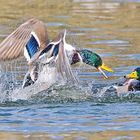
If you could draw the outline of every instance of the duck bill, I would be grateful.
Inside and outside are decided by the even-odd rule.
[[[125,76],[126,78],[131,79],[138,79],[138,76],[136,71],[133,71],[133,72]]]
[[[104,72],[101,67],[101,66],[97,68],[107,80],[108,77]]]
[[[103,63],[99,68],[98,66],[98,70],[102,73],[105,78],[109,78],[108,77],[104,72],[103,70],[105,70],[109,72],[113,72],[114,71]]]
[[[114,71],[103,63],[101,67],[103,69],[109,72],[114,72]]]

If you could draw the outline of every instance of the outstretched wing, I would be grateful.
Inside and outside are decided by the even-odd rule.
[[[32,35],[30,35],[32,31],[36,33],[40,42],[40,49],[44,49],[47,43],[48,39],[46,28],[43,22],[40,21],[36,19],[31,19],[21,25],[12,33],[5,39],[0,43],[0,61],[5,60],[10,60],[18,57],[24,54],[23,53],[24,48],[29,40],[31,36]]]

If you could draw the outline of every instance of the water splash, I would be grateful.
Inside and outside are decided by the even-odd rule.
[[[18,61],[18,67],[17,64],[12,65],[8,64],[5,65],[5,69],[2,69],[0,73],[0,103],[3,104],[15,103],[19,105],[22,104],[26,104],[24,105],[30,104],[51,103],[60,103],[88,101],[93,102],[120,102],[125,101],[134,102],[138,102],[140,97],[140,92],[130,92],[123,94],[119,97],[117,95],[115,88],[113,88],[112,84],[101,84],[103,83],[94,84],[97,83],[93,80],[92,82],[86,81],[80,81],[79,85],[74,85],[67,81],[64,81],[57,72],[55,68],[53,67],[44,67],[41,72],[39,78],[35,84],[27,87],[23,89],[21,88],[23,76],[25,72],[25,67],[23,70],[23,63],[22,61],[20,66]],[[16,69],[14,68],[12,67],[16,67]]]

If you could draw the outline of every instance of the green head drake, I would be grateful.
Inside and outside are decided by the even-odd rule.
[[[89,50],[83,49],[84,50],[80,50],[75,53],[72,59],[72,64],[74,64],[78,62],[83,62],[89,65],[93,66],[101,72],[105,78],[108,78],[106,74],[105,74],[103,70],[105,70],[109,72],[113,72],[113,70],[104,64],[101,58],[98,54],[94,53],[93,52]]]
[[[125,78],[131,79],[135,79],[140,80],[140,67],[137,67],[137,68],[133,70],[133,72],[125,76]]]

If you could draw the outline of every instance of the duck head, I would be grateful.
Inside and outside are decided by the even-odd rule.
[[[140,80],[140,67],[139,67],[135,69],[131,72],[131,73],[123,77],[130,79],[135,79]]]
[[[113,70],[104,64],[101,58],[98,54],[92,52],[92,51],[84,49],[85,50],[80,50],[74,53],[72,60],[72,64],[74,64],[78,62],[83,62],[89,65],[94,66],[97,70],[101,72],[105,78],[109,78],[108,77],[104,72],[103,70],[105,70],[109,72],[113,72]]]

